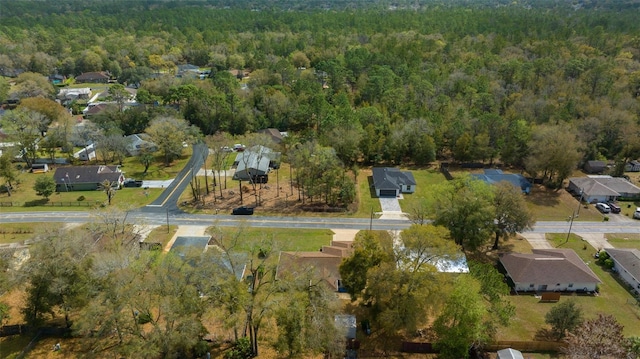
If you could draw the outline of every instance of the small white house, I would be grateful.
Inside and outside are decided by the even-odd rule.
[[[93,160],[96,158],[95,145],[92,143],[78,151],[74,153],[73,157],[81,161],[88,161]]]

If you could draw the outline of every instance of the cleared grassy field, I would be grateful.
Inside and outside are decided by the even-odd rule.
[[[254,228],[248,227],[243,229],[242,238],[265,239],[273,239],[274,243],[273,248],[284,251],[317,251],[324,245],[329,245],[333,237],[333,231],[326,229],[311,230],[309,229],[296,229],[292,228],[288,229],[280,228]],[[224,227],[220,227],[219,231],[229,239],[236,234],[239,229]],[[250,249],[249,243],[243,244],[238,250],[242,251]]]
[[[637,322],[640,318],[640,308],[633,297],[611,272],[596,265],[592,256],[595,251],[587,242],[573,236],[565,243],[566,236],[562,234],[548,234],[547,239],[556,247],[573,249],[589,266],[602,282],[598,296],[563,296],[561,300],[574,300],[581,308],[586,319],[594,318],[597,314],[602,313],[613,315],[624,327],[624,336],[640,336],[640,327]],[[508,298],[516,307],[516,315],[510,326],[499,331],[499,338],[505,340],[516,340],[533,339],[539,329],[548,327],[544,322],[544,315],[556,304],[550,303],[542,303],[532,295],[516,295]]]

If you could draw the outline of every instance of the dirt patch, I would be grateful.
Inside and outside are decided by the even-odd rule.
[[[228,181],[226,189],[217,187],[215,193],[211,191],[203,196],[200,201],[194,201],[192,196],[188,196],[188,200],[183,202],[181,207],[186,210],[192,208],[209,213],[230,213],[232,209],[241,206],[254,207],[267,212],[289,213],[314,212],[347,212],[357,209],[357,204],[353,204],[346,208],[340,207],[331,207],[325,203],[324,197],[305,198],[296,186],[292,186],[288,183],[273,184],[271,183],[253,186],[243,184],[241,189],[235,181]]]

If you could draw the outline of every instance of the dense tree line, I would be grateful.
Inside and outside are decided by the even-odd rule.
[[[438,5],[426,2],[420,9],[391,9],[381,6],[328,12],[310,7],[304,11],[252,11],[239,7],[220,8],[203,4],[139,3],[140,11],[129,11],[123,17],[118,2],[108,11],[101,2],[82,11],[74,7],[50,16],[18,14],[20,7],[2,16],[0,51],[0,71],[7,75],[24,70],[48,75],[55,72],[71,76],[87,71],[108,71],[122,83],[140,86],[138,98],[149,107],[159,103],[177,108],[186,119],[207,134],[223,131],[238,135],[267,127],[301,133],[302,138],[318,140],[321,145],[335,147],[345,164],[411,161],[422,165],[440,157],[462,162],[480,161],[524,167],[530,175],[557,187],[572,169],[587,159],[615,159],[620,163],[638,156],[640,73],[637,22],[633,12],[622,12],[604,2],[586,2],[580,7],[545,3],[535,6]],[[177,65],[188,63],[211,69],[208,80],[173,77]],[[31,85],[3,87],[7,97],[51,96]],[[147,127],[125,121],[118,122],[125,134]],[[239,70],[251,77],[242,86],[227,70]]]

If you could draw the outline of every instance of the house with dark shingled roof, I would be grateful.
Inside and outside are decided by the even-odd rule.
[[[377,197],[396,197],[400,195],[400,193],[414,193],[416,189],[416,182],[413,175],[410,171],[401,171],[397,168],[385,167],[373,167],[373,185]]]

